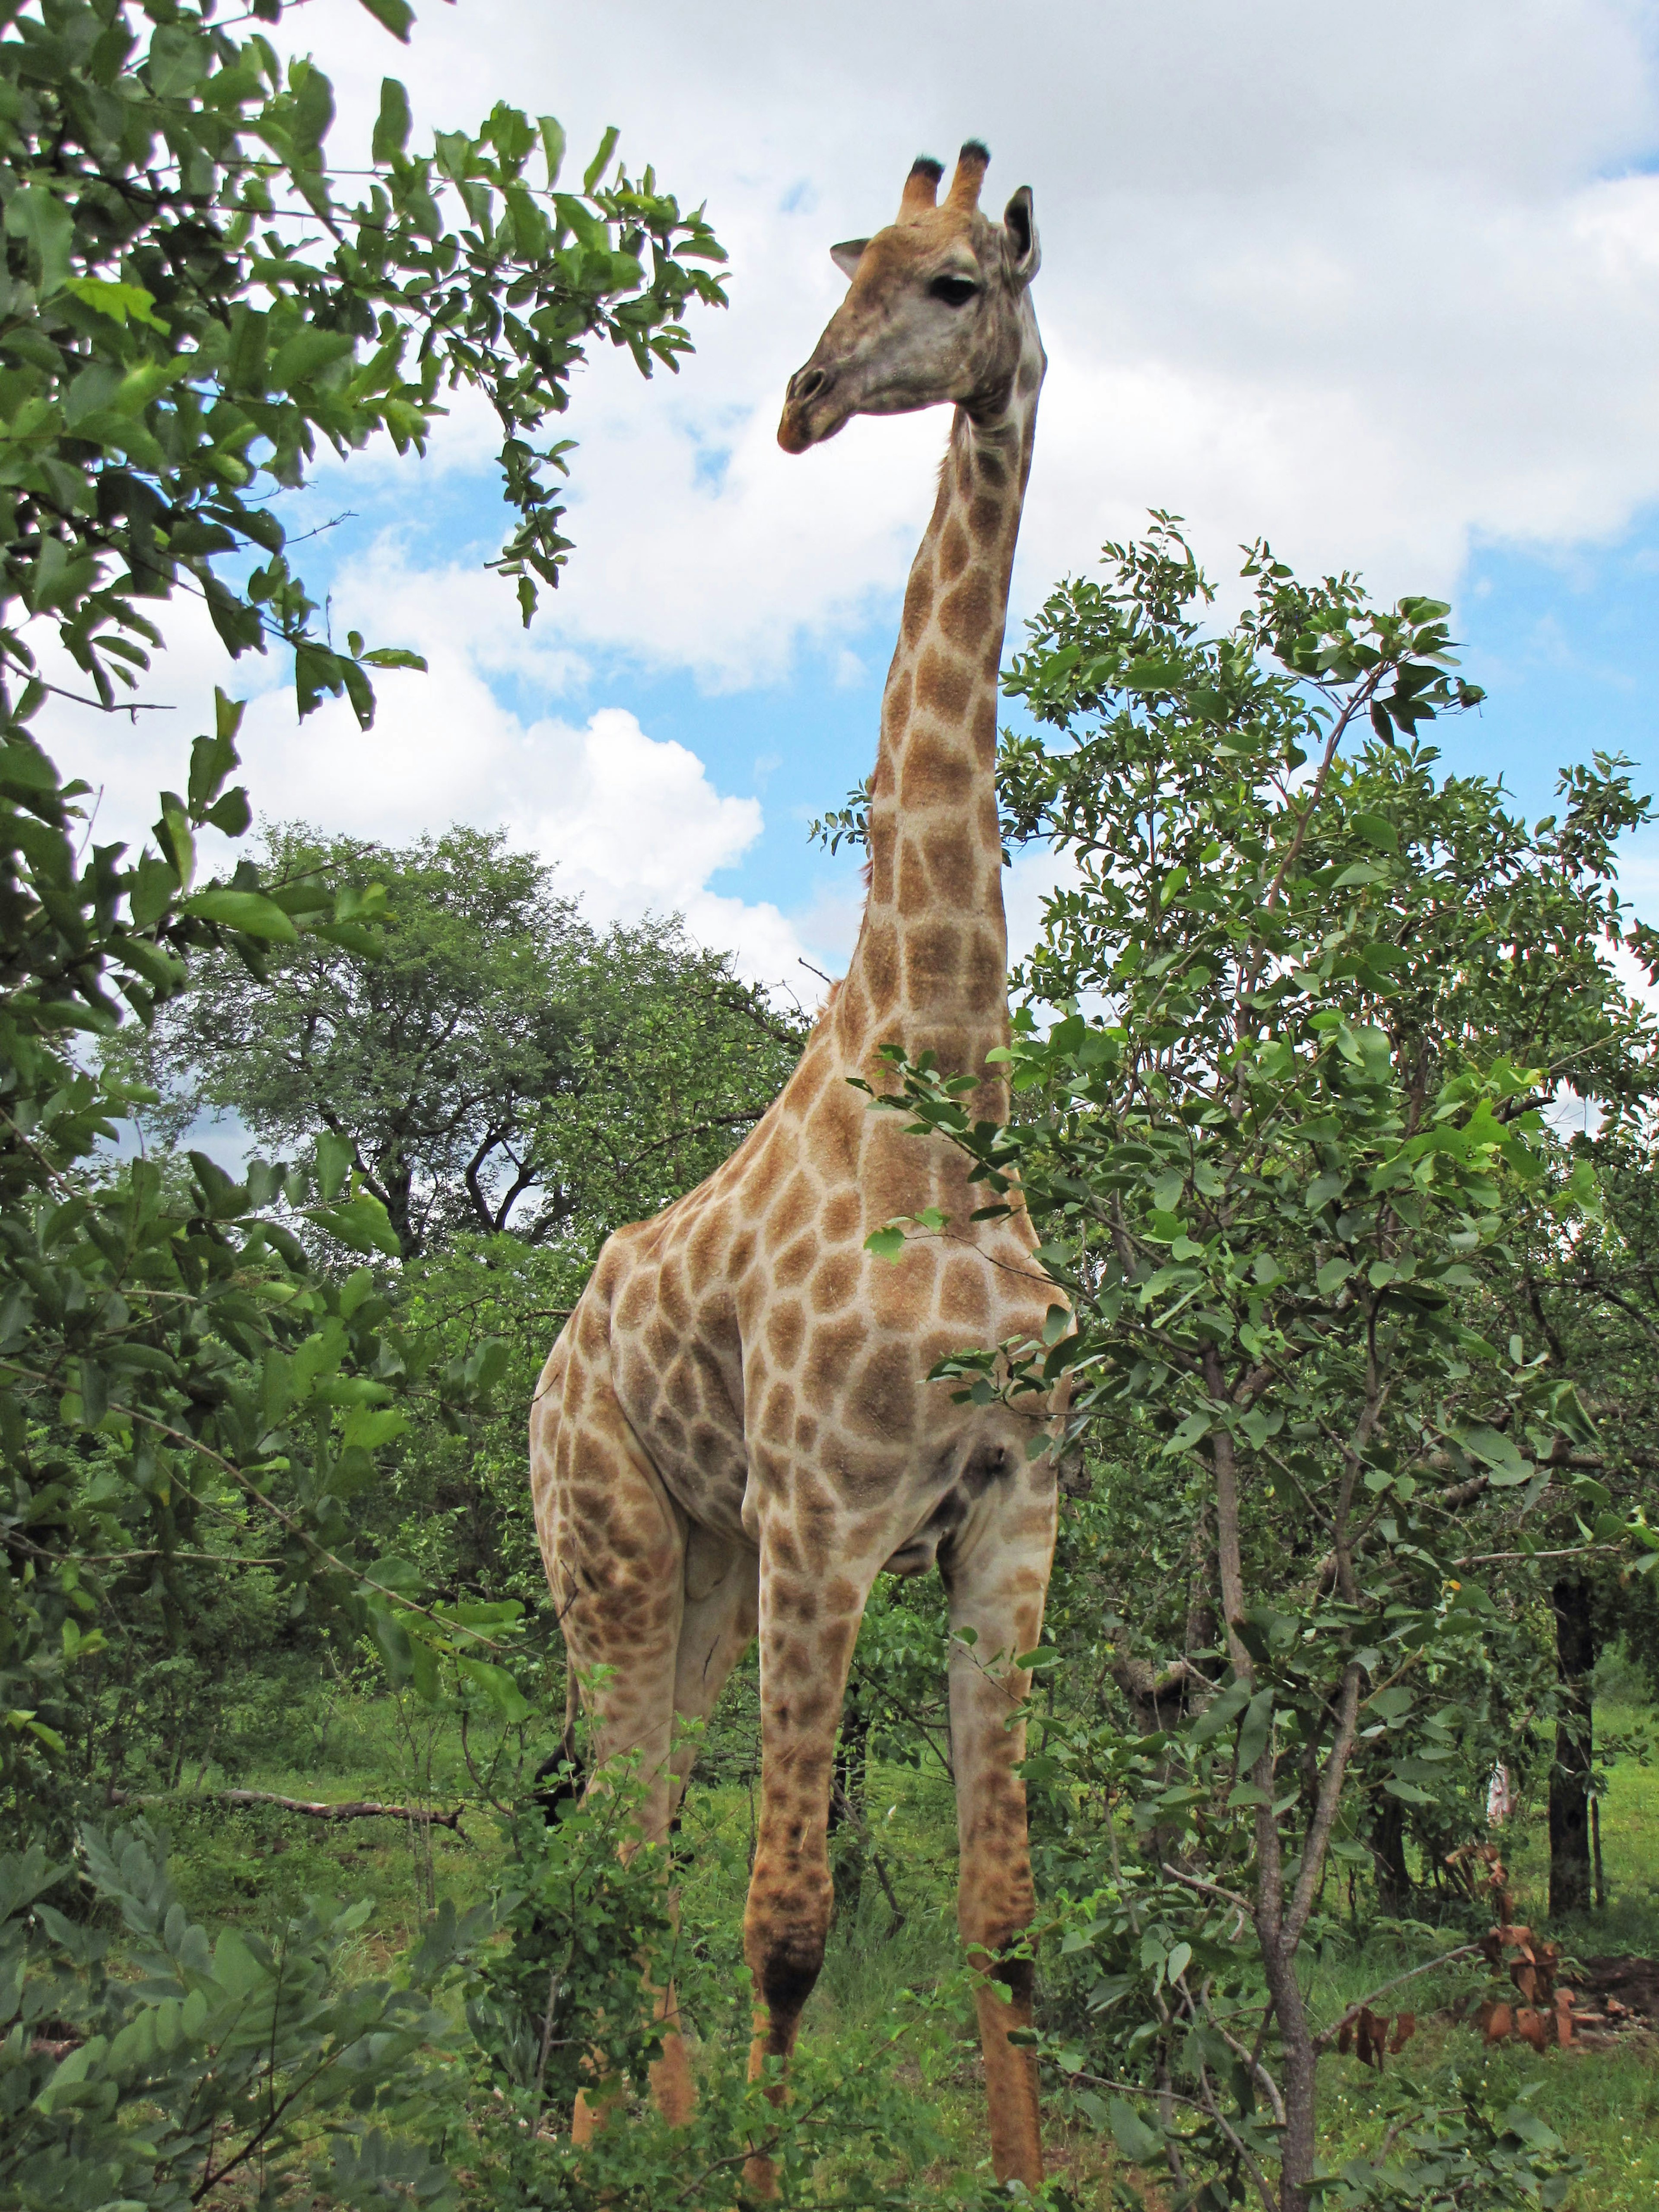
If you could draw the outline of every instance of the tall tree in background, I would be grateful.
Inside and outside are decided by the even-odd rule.
[[[260,1145],[289,1152],[326,1134],[344,1146],[368,1189],[385,1206],[406,1260],[428,1252],[459,1232],[592,1246],[621,1221],[646,1216],[710,1170],[768,1106],[795,1060],[802,1031],[732,975],[730,957],[698,949],[671,920],[595,933],[556,891],[554,871],[495,834],[459,828],[398,851],[294,827],[270,833],[260,860],[267,880],[384,886],[390,915],[370,946],[308,939],[271,949],[257,976],[228,951],[198,962],[195,985],[146,1031],[121,1033],[118,1064],[162,1090],[165,1103],[140,1111],[152,1133],[175,1144],[204,1112],[230,1111]]]

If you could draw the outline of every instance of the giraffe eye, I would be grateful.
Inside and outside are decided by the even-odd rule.
[[[977,295],[980,289],[976,283],[964,277],[952,275],[942,275],[933,280],[928,288],[930,296],[953,308],[959,308],[966,305]]]

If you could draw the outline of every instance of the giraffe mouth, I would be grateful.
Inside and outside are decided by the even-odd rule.
[[[790,379],[777,434],[779,444],[786,453],[799,454],[835,435],[843,427],[852,410],[840,398],[835,370],[810,362]]]

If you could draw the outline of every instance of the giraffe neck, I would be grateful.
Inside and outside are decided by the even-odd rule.
[[[1030,459],[1044,358],[1028,295],[1021,300],[1023,350],[1005,405],[992,414],[957,408],[934,511],[909,575],[898,641],[884,691],[879,748],[869,805],[869,890],[860,935],[837,1006],[837,1030],[851,1059],[867,1070],[880,1044],[901,1042],[913,1058],[931,1048],[945,1071],[988,1075],[972,1108],[1003,1119],[1007,1108],[1000,1075],[985,1070],[986,1054],[1007,1042],[1006,939],[995,779],[999,678],[1010,580]]]

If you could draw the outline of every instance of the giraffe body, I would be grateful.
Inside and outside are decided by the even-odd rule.
[[[654,1218],[613,1235],[544,1370],[532,1418],[532,1486],[539,1539],[575,1674],[612,1669],[593,1703],[597,1759],[636,1750],[652,1784],[646,1832],[665,1835],[691,1761],[672,1741],[675,1717],[703,1718],[746,1644],[760,1634],[763,1802],[744,1929],[757,2000],[756,2063],[787,2054],[822,1958],[832,1897],[825,1839],[833,1750],[858,1624],[877,1574],[940,1567],[949,1591],[953,1640],[950,1690],[962,1860],[958,1917],[963,1938],[1004,1988],[980,1996],[998,2178],[1041,2179],[1034,2068],[1006,2035],[1030,2019],[1030,1966],[1005,1957],[1033,1911],[1016,1711],[1029,1682],[1011,1660],[1037,1644],[1055,1528],[1055,1469],[1026,1447],[1050,1412],[957,1403],[928,1370],[950,1352],[1036,1335],[1054,1299],[1024,1213],[972,1224],[984,1195],[946,1142],[908,1134],[904,1115],[872,1110],[849,1078],[886,1087],[878,1048],[891,1039],[980,1079],[969,1111],[1006,1116],[1006,1083],[986,1054],[1008,1040],[1000,837],[994,792],[997,686],[1008,586],[1044,361],[1026,289],[1037,254],[1026,193],[998,226],[976,208],[983,149],[967,147],[945,204],[935,205],[938,165],[917,163],[893,227],[835,253],[854,283],[810,363],[792,380],[779,441],[792,452],[823,441],[851,415],[957,402],[935,510],[912,572],[887,690],[869,817],[870,891],[858,945],[782,1094],[718,1172]],[[935,1208],[945,1230],[911,1240],[896,1263],[864,1250],[871,1230]],[[656,2086],[670,2117],[689,2109],[689,2072],[672,2037]]]

